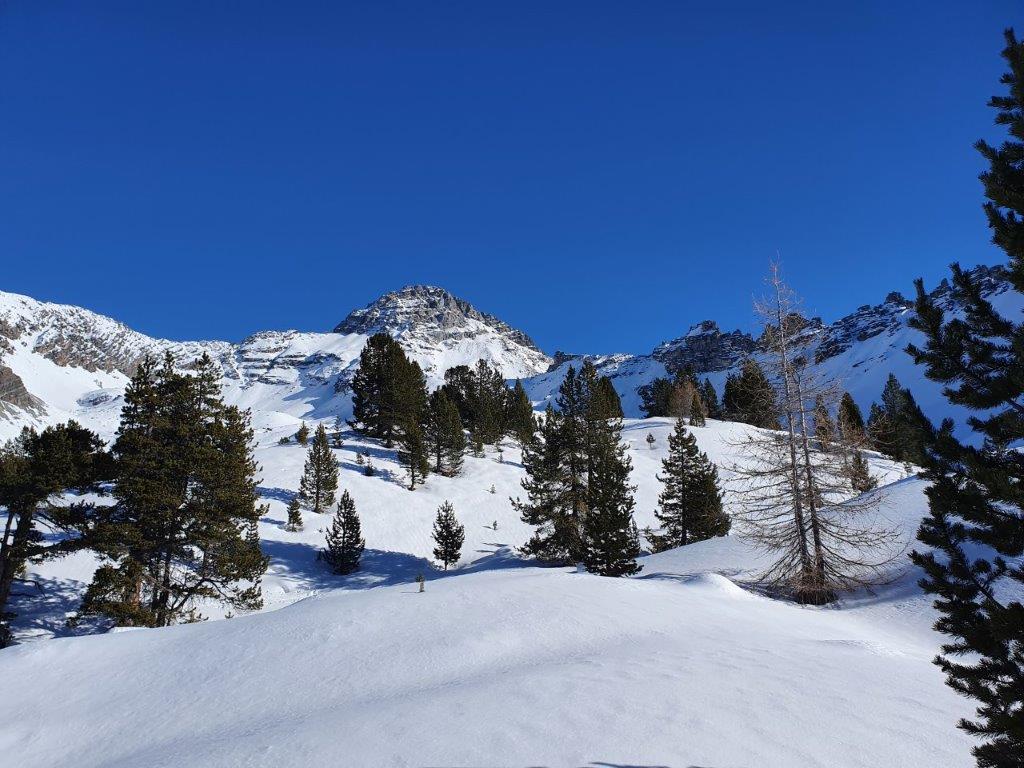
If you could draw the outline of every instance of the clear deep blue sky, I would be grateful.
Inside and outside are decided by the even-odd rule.
[[[90,307],[155,336],[232,339],[266,328],[329,329],[350,310],[408,282],[439,284],[532,334],[545,350],[642,352],[707,317],[727,327],[752,328],[751,300],[776,249],[808,308],[830,320],[898,288],[909,294],[916,275],[937,283],[952,260],[968,264],[999,261],[984,224],[974,140],[998,135],[985,100],[1000,88],[1002,28],[1024,25],[1020,4],[993,0],[910,2],[465,2],[108,2],[0,1],[0,289]]]

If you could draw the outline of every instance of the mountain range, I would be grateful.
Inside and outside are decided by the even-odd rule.
[[[648,354],[546,354],[524,333],[437,286],[411,285],[386,294],[363,308],[354,310],[330,332],[262,331],[236,343],[221,341],[176,342],[146,336],[113,319],[79,307],[42,302],[16,294],[0,292],[0,436],[11,436],[24,424],[39,425],[74,418],[109,438],[116,428],[124,388],[132,372],[145,355],[173,354],[181,366],[206,352],[221,365],[227,400],[252,410],[256,429],[267,429],[302,420],[348,415],[351,405],[348,387],[366,338],[379,331],[392,335],[424,370],[430,386],[438,386],[449,368],[485,359],[508,379],[522,379],[537,408],[553,398],[568,367],[589,358],[617,387],[627,416],[640,416],[639,386],[687,365],[721,390],[725,378],[748,355],[756,359],[766,353],[761,339],[737,330],[724,332],[713,319],[696,323],[683,335],[660,344]],[[809,349],[824,378],[839,382],[865,410],[878,396],[890,371],[911,388],[925,412],[933,419],[964,416],[946,403],[938,386],[927,380],[903,350],[918,334],[908,326],[913,304],[896,291],[877,304],[866,304],[834,322],[808,317],[804,332],[810,336]],[[985,294],[1005,314],[1022,310],[1018,295],[1011,290],[1002,267],[976,267]],[[945,281],[933,293],[949,313],[960,311]]]

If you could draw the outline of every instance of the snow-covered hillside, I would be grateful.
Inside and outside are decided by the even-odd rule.
[[[355,497],[367,543],[363,570],[349,577],[335,577],[315,558],[328,517],[306,514],[305,531],[287,533],[285,504],[296,490],[305,450],[299,445],[276,445],[281,426],[260,435],[261,492],[270,509],[259,528],[270,561],[263,612],[205,624],[31,642],[0,652],[0,677],[10,695],[0,697],[0,754],[21,768],[69,766],[548,765],[964,766],[971,764],[969,739],[954,725],[971,707],[947,688],[930,660],[938,648],[929,601],[914,584],[918,575],[903,561],[891,584],[822,610],[771,600],[742,587],[763,565],[762,557],[734,535],[643,558],[637,578],[613,579],[531,566],[514,555],[530,532],[510,506],[523,472],[513,445],[467,460],[459,478],[432,477],[416,492],[406,490],[393,450],[350,436],[338,450],[342,486]],[[45,606],[17,621],[19,636],[81,633],[61,627],[94,564],[83,554],[36,569]],[[627,420],[624,431],[634,466],[638,525],[651,524],[660,486],[656,479],[672,420]],[[924,483],[874,455],[871,469],[883,484],[881,513],[910,539],[925,509]],[[430,565],[430,525],[438,504],[451,499],[467,533],[462,562],[447,574]],[[693,432],[731,485],[730,465],[745,461],[737,448],[750,426],[712,421]],[[367,452],[379,472],[368,478],[354,461],[357,451]],[[413,579],[426,575],[426,592],[419,595]]]

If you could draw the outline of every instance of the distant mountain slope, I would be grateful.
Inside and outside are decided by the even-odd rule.
[[[13,435],[23,424],[45,424],[73,417],[109,437],[115,430],[124,386],[144,355],[162,356],[169,350],[183,366],[206,352],[222,366],[224,388],[229,401],[252,409],[258,428],[308,418],[347,415],[351,405],[347,387],[366,339],[376,331],[392,334],[423,368],[432,387],[441,383],[447,368],[486,359],[508,378],[529,377],[547,369],[551,361],[528,336],[438,287],[410,286],[379,298],[367,307],[351,313],[335,332],[264,331],[239,342],[171,342],[140,334],[117,321],[81,308],[42,302],[18,294],[0,293],[0,437]]]
[[[809,350],[825,380],[838,382],[865,410],[878,398],[889,374],[894,373],[905,386],[909,386],[927,415],[936,421],[949,415],[963,425],[967,412],[949,405],[939,385],[926,379],[923,368],[916,366],[904,350],[910,342],[922,343],[922,336],[907,324],[913,313],[913,303],[894,291],[879,305],[865,305],[835,322],[825,323],[819,318],[810,318],[804,332],[809,336]],[[663,343],[648,355],[556,356],[556,367],[526,383],[532,398],[539,402],[552,401],[569,365],[579,366],[587,356],[603,374],[609,376],[622,396],[624,409],[629,416],[641,416],[637,387],[657,377],[690,365],[700,378],[708,377],[721,395],[726,375],[737,370],[745,357],[763,360],[766,353],[760,340],[740,331],[723,332],[713,320],[696,324],[683,336]],[[1004,316],[1018,317],[1024,308],[1021,296],[1012,290],[1003,268],[980,266],[972,273],[982,281],[983,293]],[[961,311],[950,295],[949,285],[945,281],[932,292],[941,307],[954,316]]]

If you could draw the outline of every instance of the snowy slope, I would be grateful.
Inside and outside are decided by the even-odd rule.
[[[351,407],[348,386],[367,338],[377,332],[391,333],[423,368],[432,387],[440,384],[448,368],[485,359],[509,378],[529,377],[547,369],[550,361],[526,335],[437,287],[411,286],[383,296],[365,308],[351,313],[335,332],[268,331],[257,333],[237,344],[225,342],[175,342],[147,337],[116,321],[81,308],[40,302],[20,295],[0,292],[0,439],[15,434],[23,424],[42,425],[74,418],[109,439],[116,429],[124,386],[145,354],[161,357],[169,350],[183,365],[207,352],[221,366],[227,401],[252,409],[256,427],[297,424],[302,420],[348,415]]]
[[[0,697],[0,754],[22,768],[71,766],[584,765],[928,766],[970,766],[969,740],[953,725],[970,707],[942,684],[942,676],[930,663],[939,639],[928,628],[934,618],[909,569],[877,594],[859,594],[830,609],[803,608],[761,597],[736,586],[760,568],[759,555],[732,536],[648,557],[636,579],[606,579],[561,569],[537,569],[512,558],[508,550],[526,536],[505,498],[520,476],[511,447],[504,458],[470,459],[462,482],[435,478],[412,494],[389,479],[390,460],[377,452],[382,475],[366,479],[343,457],[342,485],[354,493],[370,548],[364,572],[345,579],[329,576],[313,558],[321,520],[307,520],[307,531],[291,535],[281,530],[286,489],[265,488],[274,508],[260,527],[274,564],[268,582],[268,609],[305,596],[280,610],[203,624],[29,643],[0,652],[0,677],[13,695]],[[629,423],[640,524],[650,523],[656,462],[663,456],[669,420]],[[436,502],[451,497],[468,531],[462,567],[448,574],[428,568],[429,522]],[[884,513],[910,533],[924,511],[923,482],[905,478],[882,490]],[[713,423],[696,431],[702,446],[724,465],[734,459],[738,425]],[[293,479],[300,448],[265,446],[260,455],[275,483]],[[899,470],[875,459],[875,470],[891,481]],[[426,593],[418,595],[413,579],[420,572],[428,577]],[[641,440],[650,430],[658,440],[653,451]]]

